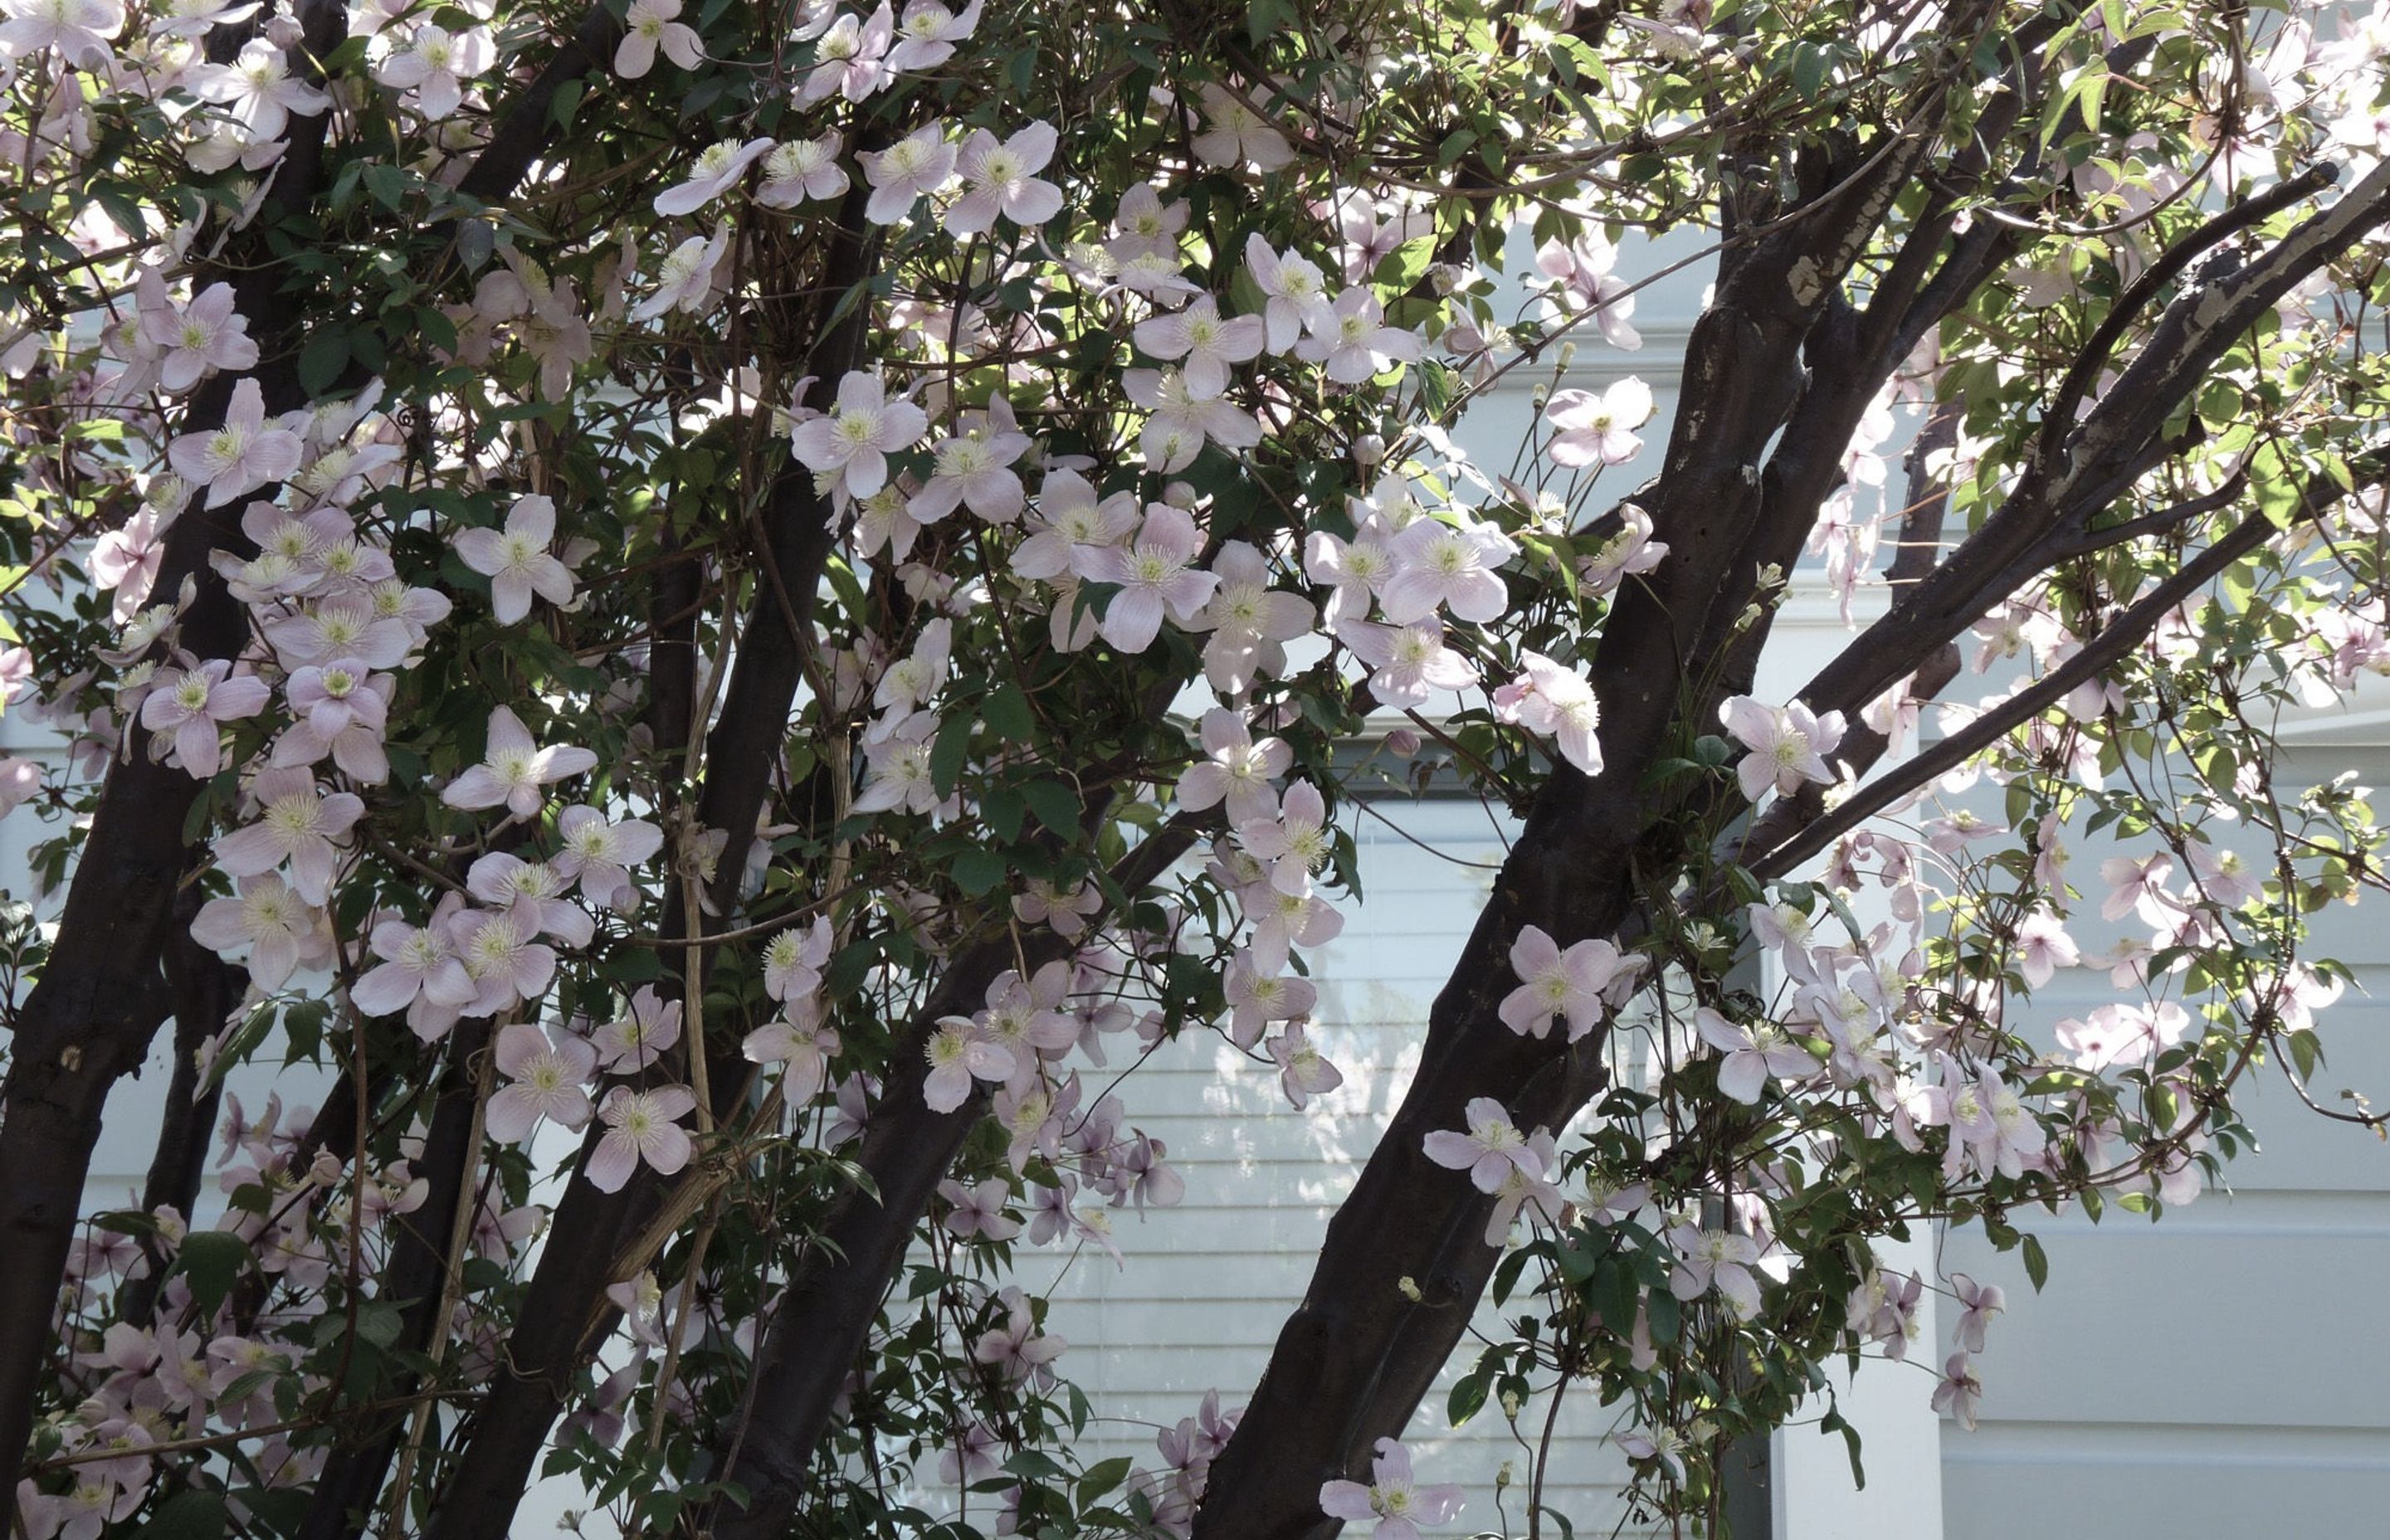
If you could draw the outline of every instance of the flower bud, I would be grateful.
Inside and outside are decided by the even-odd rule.
[[[1397,1285],[1398,1290],[1408,1300],[1413,1303],[1420,1303],[1423,1298],[1423,1292],[1415,1279],[1407,1275],[1400,1278]]]
[[[1398,758],[1407,760],[1418,752],[1421,745],[1421,738],[1417,731],[1408,727],[1398,727],[1389,731],[1383,741],[1387,751]]]
[[[1382,437],[1375,433],[1367,433],[1356,439],[1352,447],[1352,458],[1358,467],[1368,468],[1380,464],[1385,456],[1386,446]]]

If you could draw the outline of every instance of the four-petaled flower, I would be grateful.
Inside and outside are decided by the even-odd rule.
[[[620,1084],[610,1092],[598,1115],[609,1127],[585,1165],[584,1174],[599,1191],[620,1191],[642,1161],[661,1174],[671,1175],[685,1167],[692,1149],[688,1135],[676,1122],[696,1108],[696,1097],[688,1087],[675,1084],[641,1092]]]
[[[1457,1516],[1464,1504],[1463,1490],[1456,1484],[1419,1485],[1415,1481],[1410,1455],[1402,1443],[1386,1436],[1376,1441],[1369,1484],[1343,1479],[1323,1483],[1319,1496],[1320,1510],[1328,1517],[1344,1521],[1375,1521],[1370,1540],[1420,1540],[1421,1525],[1444,1524]]]
[[[508,626],[522,620],[529,612],[533,594],[559,607],[572,603],[575,586],[569,568],[548,550],[554,536],[556,513],[553,500],[546,495],[533,494],[515,498],[501,529],[472,528],[460,532],[455,540],[458,558],[469,568],[491,578],[494,618]]]

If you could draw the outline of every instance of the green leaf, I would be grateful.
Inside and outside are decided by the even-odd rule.
[[[1067,839],[1077,836],[1082,809],[1079,796],[1068,785],[1050,779],[1041,779],[1028,784],[1022,789],[1030,808],[1043,826]]]
[[[2022,1251],[2028,1277],[2037,1292],[2041,1291],[2046,1284],[2049,1272],[2048,1259],[2041,1244],[2036,1236],[2028,1234],[2022,1238]]]
[[[405,200],[408,178],[403,168],[388,162],[373,162],[365,168],[363,178],[371,196],[393,212],[402,211]]]
[[[1131,1457],[1118,1457],[1101,1461],[1087,1469],[1075,1483],[1074,1493],[1077,1506],[1085,1509],[1093,1500],[1116,1489],[1126,1478],[1133,1462]]]
[[[186,1236],[174,1266],[189,1281],[201,1318],[212,1316],[228,1294],[251,1257],[250,1246],[237,1235],[226,1231],[192,1231]]]
[[[216,1540],[226,1533],[228,1519],[225,1498],[218,1493],[188,1488],[165,1500],[136,1533],[136,1540]]]
[[[1456,1428],[1462,1426],[1482,1408],[1487,1398],[1491,1377],[1489,1366],[1481,1366],[1455,1384],[1448,1397],[1447,1409],[1450,1425]]]
[[[1004,882],[1009,867],[1009,862],[1003,853],[991,849],[976,848],[962,852],[955,857],[951,869],[957,885],[968,895],[975,897],[983,896]]]
[[[999,686],[987,696],[982,706],[981,716],[988,726],[1008,741],[1025,744],[1034,740],[1035,720],[1026,697],[1017,685],[1009,682]]]
[[[350,357],[350,340],[345,327],[325,327],[311,334],[302,349],[298,366],[302,388],[312,397],[320,397],[328,391],[344,369]]]
[[[941,725],[932,747],[930,762],[934,789],[940,800],[953,795],[969,752],[971,736],[976,724],[970,712],[958,711],[951,713]]]

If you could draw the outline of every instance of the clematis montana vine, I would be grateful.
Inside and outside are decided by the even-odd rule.
[[[409,6],[403,0],[0,0],[0,156],[12,260],[0,297],[0,809],[15,866],[0,873],[0,1521],[30,1540],[262,1531],[505,1540],[545,1480],[587,1534],[1250,1537],[1349,1525],[1398,1540],[1458,1521],[1461,1493],[1418,1482],[1401,1437],[1507,1440],[1568,1405],[1624,1454],[1625,1491],[1581,1488],[1531,1436],[1488,1500],[1541,1530],[1700,1529],[1741,1478],[1718,1451],[1808,1419],[1851,1355],[1942,1366],[1907,1392],[1963,1426],[1993,1414],[2052,1214],[2170,1216],[2306,1104],[2364,1140],[2385,1118],[2345,1043],[2379,927],[2324,919],[2390,887],[2370,750],[2335,748],[2390,687],[2390,419],[2370,319],[2390,276],[2390,10],[1949,1],[1894,22],[1867,6],[1037,6],[1022,0]],[[1157,1277],[1193,1331],[1173,1362],[1218,1393],[1126,1409],[1086,1367],[1134,1346],[1089,1300],[1099,1258]],[[1264,1249],[1304,1299],[1253,1380],[1214,1351]],[[1332,1224],[1220,1227],[1223,1204],[1301,1202]],[[2156,1361],[2181,1344],[2120,1317],[2119,1348]]]

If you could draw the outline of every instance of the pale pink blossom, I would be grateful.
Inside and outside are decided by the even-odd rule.
[[[1650,419],[1654,408],[1652,394],[1645,382],[1632,377],[1616,381],[1599,396],[1577,389],[1552,391],[1545,415],[1557,430],[1546,448],[1554,464],[1566,468],[1623,464],[1638,456],[1643,442],[1634,430]]]
[[[956,52],[956,45],[971,37],[982,17],[984,0],[973,0],[957,15],[938,0],[909,0],[895,29],[895,42],[888,55],[888,66],[892,71],[907,72],[931,70],[946,62]]]
[[[986,129],[973,129],[959,148],[956,166],[970,189],[945,212],[947,230],[958,236],[982,235],[993,227],[999,213],[1024,230],[1040,225],[1060,212],[1064,199],[1059,186],[1035,175],[1050,162],[1060,136],[1052,124],[1035,121],[1000,142]]]
[[[1204,676],[1215,690],[1231,697],[1243,694],[1261,677],[1283,674],[1287,664],[1285,643],[1310,632],[1314,616],[1311,605],[1298,594],[1271,589],[1269,562],[1260,550],[1243,540],[1224,542],[1211,567],[1220,584],[1194,624],[1209,631],[1203,653]]]
[[[902,396],[890,401],[879,376],[862,371],[851,371],[841,380],[833,410],[796,424],[792,435],[795,456],[827,483],[842,489],[848,497],[868,497],[887,481],[887,456],[914,445],[927,430],[928,418],[922,408]]]
[[[1538,249],[1536,263],[1541,272],[1561,282],[1556,295],[1564,310],[1593,308],[1601,334],[1613,346],[1629,351],[1640,348],[1641,338],[1628,322],[1636,304],[1627,283],[1614,274],[1619,250],[1598,231],[1587,230],[1570,246],[1551,239]]]
[[[1073,550],[1074,566],[1083,579],[1119,585],[1099,622],[1105,641],[1121,653],[1140,653],[1152,644],[1165,616],[1183,628],[1190,625],[1219,583],[1216,575],[1192,567],[1202,547],[1202,536],[1190,515],[1168,504],[1150,504],[1132,545]]]
[[[503,625],[512,625],[528,616],[533,594],[561,608],[572,604],[575,585],[567,565],[548,551],[554,537],[556,513],[553,499],[539,494],[514,498],[501,529],[469,528],[457,533],[454,545],[464,565],[491,578],[494,617]]]
[[[488,31],[475,27],[456,34],[438,25],[427,23],[416,29],[405,44],[387,54],[374,72],[379,83],[413,96],[416,107],[427,120],[436,122],[451,116],[462,104],[465,84],[487,71],[495,60],[495,50]]]
[[[729,245],[727,225],[718,225],[711,237],[691,236],[678,244],[659,268],[654,290],[629,312],[627,318],[634,322],[646,322],[673,310],[694,314],[709,303],[714,291],[716,270]]]
[[[588,750],[565,746],[539,747],[513,711],[504,706],[493,710],[488,722],[484,760],[467,770],[441,792],[443,804],[469,811],[504,805],[517,817],[536,817],[545,800],[541,788],[592,769],[598,764],[597,755]]]
[[[210,659],[184,668],[161,670],[154,677],[141,705],[140,723],[155,734],[171,734],[173,761],[196,778],[204,780],[215,775],[223,764],[219,731],[225,723],[256,715],[271,700],[268,687],[253,675],[230,676],[231,661]]]
[[[1189,391],[1200,398],[1216,397],[1226,391],[1230,379],[1229,366],[1256,358],[1267,338],[1264,320],[1257,316],[1220,317],[1215,300],[1205,295],[1179,312],[1163,312],[1138,323],[1132,333],[1137,346],[1151,357],[1168,361],[1186,360],[1182,367]]]
[[[1198,91],[1201,112],[1211,126],[1194,136],[1191,143],[1197,156],[1211,165],[1232,169],[1247,165],[1263,172],[1280,170],[1294,160],[1294,149],[1281,131],[1217,83],[1204,81]]]
[[[1666,1238],[1677,1255],[1670,1281],[1670,1292],[1678,1300],[1690,1302],[1715,1289],[1741,1318],[1748,1318],[1758,1311],[1761,1302],[1760,1287],[1753,1269],[1758,1261],[1759,1247],[1751,1236],[1680,1224],[1667,1231]]]
[[[1604,764],[1596,733],[1600,723],[1599,705],[1591,686],[1583,674],[1531,649],[1521,654],[1523,672],[1515,680],[1497,689],[1492,701],[1495,717],[1537,734],[1554,737],[1562,758],[1587,776],[1599,776]]]
[[[775,146],[765,159],[754,202],[767,208],[793,208],[808,200],[838,199],[849,189],[850,179],[838,159],[842,146],[841,136],[831,133],[817,139],[792,139]]]
[[[201,906],[191,926],[191,936],[221,955],[231,956],[246,948],[251,984],[257,990],[270,992],[279,989],[301,966],[318,966],[329,960],[331,937],[324,911],[302,901],[277,874],[269,872],[239,879],[237,897],[215,898]]]
[[[881,151],[862,155],[864,172],[873,192],[866,206],[865,218],[872,224],[893,225],[903,221],[919,199],[938,190],[953,176],[958,155],[957,147],[945,139],[944,122],[932,122]]]
[[[773,140],[759,136],[741,143],[734,140],[719,140],[698,156],[686,180],[655,196],[652,206],[657,213],[670,218],[691,213],[734,187],[748,167],[773,150]]]
[[[1696,1008],[1695,1026],[1702,1039],[1725,1056],[1718,1066],[1717,1087],[1723,1095],[1747,1105],[1756,1104],[1770,1077],[1790,1083],[1808,1079],[1818,1072],[1818,1062],[1797,1042],[1787,1036],[1775,1023],[1762,1020],[1740,1025],[1707,1006]]]
[[[387,778],[389,767],[384,745],[389,704],[395,693],[396,682],[391,675],[371,673],[362,661],[351,658],[297,667],[285,680],[284,692],[293,721],[276,742],[268,763],[276,769],[315,765],[329,755],[339,769],[361,783],[379,784]]]
[[[662,847],[662,828],[642,819],[629,819],[610,823],[599,810],[584,804],[565,808],[558,820],[563,849],[548,863],[561,879],[576,881],[589,901],[625,914],[636,906],[638,894],[628,870],[653,858]]]
[[[316,905],[328,905],[341,853],[351,844],[350,830],[364,813],[363,801],[349,792],[325,793],[306,769],[270,769],[258,776],[249,791],[260,813],[257,821],[220,837],[213,845],[218,864],[231,876],[253,876],[287,866],[291,887],[304,902]]]
[[[1530,1149],[1526,1136],[1518,1129],[1498,1099],[1482,1096],[1468,1101],[1464,1113],[1468,1125],[1466,1132],[1438,1130],[1425,1136],[1424,1151],[1433,1163],[1451,1170],[1467,1172],[1477,1189],[1488,1193],[1497,1192],[1511,1171],[1520,1171],[1534,1178],[1547,1175],[1541,1157]]]
[[[652,986],[643,985],[632,995],[629,1014],[601,1026],[592,1039],[601,1065],[609,1073],[630,1075],[654,1065],[681,1037],[683,1008],[681,1001],[662,999]]]
[[[1295,252],[1278,253],[1258,232],[1249,236],[1245,252],[1248,269],[1266,298],[1264,317],[1267,351],[1280,354],[1291,348],[1304,332],[1334,326],[1325,276],[1316,263]]]
[[[931,1068],[921,1087],[924,1103],[933,1112],[945,1113],[957,1110],[970,1097],[974,1080],[1001,1084],[1010,1079],[1018,1065],[1012,1052],[987,1038],[968,1017],[943,1018],[923,1051]]]
[[[1600,937],[1577,942],[1564,950],[1541,927],[1523,926],[1510,949],[1510,966],[1523,983],[1505,997],[1497,1012],[1514,1033],[1539,1037],[1547,1035],[1556,1016],[1567,1020],[1569,1042],[1582,1038],[1598,1026],[1607,1007],[1604,991],[1635,969],[1612,943]]]
[[[112,55],[109,41],[121,34],[126,13],[121,0],[6,0],[0,8],[0,55],[19,58],[45,49],[55,49],[62,59],[80,71],[105,71]]]
[[[1224,707],[1206,712],[1199,727],[1205,756],[1181,773],[1176,793],[1182,812],[1201,812],[1226,802],[1228,820],[1233,826],[1269,815],[1276,798],[1270,783],[1291,765],[1292,751],[1283,739],[1272,736],[1254,740],[1244,716]]]
[[[1319,1489],[1320,1512],[1339,1521],[1374,1522],[1369,1540],[1420,1540],[1422,1525],[1441,1525],[1457,1517],[1464,1504],[1463,1489],[1454,1484],[1420,1485],[1416,1482],[1409,1451],[1396,1439],[1385,1436],[1376,1441],[1369,1484],[1345,1480],[1329,1481]]]
[[[351,992],[353,1002],[368,1016],[383,1016],[414,1009],[419,998],[453,1013],[469,1004],[478,991],[448,939],[444,919],[436,917],[433,923],[418,926],[395,918],[383,919],[373,927],[368,944],[379,963],[358,978]]]
[[[1433,518],[1420,518],[1398,532],[1387,545],[1394,567],[1376,586],[1384,618],[1394,624],[1407,626],[1427,620],[1446,608],[1458,619],[1479,622],[1497,622],[1509,608],[1509,594],[1498,570],[1518,553],[1518,546],[1493,525],[1459,514],[1452,524]]]
[[[1281,1088],[1295,1110],[1304,1110],[1310,1097],[1332,1091],[1343,1084],[1343,1076],[1311,1041],[1302,1020],[1293,1020],[1279,1035],[1269,1038],[1266,1046],[1271,1059],[1279,1066]]]
[[[220,281],[199,292],[186,306],[142,312],[139,322],[143,337],[160,351],[158,386],[170,392],[187,390],[212,370],[243,371],[255,366],[260,357],[257,343],[247,335],[247,321],[236,312],[233,286]]]
[[[1382,306],[1367,287],[1356,287],[1340,295],[1324,312],[1315,311],[1306,319],[1307,334],[1295,346],[1296,356],[1323,365],[1329,379],[1345,384],[1360,385],[1399,363],[1415,362],[1422,355],[1422,343],[1414,332],[1384,324]]]
[[[1250,413],[1221,398],[1201,396],[1193,390],[1180,370],[1159,371],[1131,368],[1122,372],[1123,391],[1150,414],[1140,431],[1140,447],[1150,469],[1158,474],[1173,474],[1194,463],[1208,440],[1231,452],[1253,447],[1261,442],[1262,429]]]
[[[676,19],[683,10],[683,0],[632,0],[625,19],[625,31],[614,55],[613,69],[625,81],[642,78],[652,70],[655,55],[660,48],[674,64],[685,70],[695,70],[703,59],[700,36],[692,27]]]
[[[497,1068],[509,1081],[490,1097],[485,1123],[490,1136],[503,1143],[521,1143],[542,1120],[551,1120],[568,1129],[579,1129],[589,1121],[593,1108],[585,1088],[597,1069],[597,1052],[587,1041],[567,1033],[554,1034],[528,1022],[514,1022],[500,1030],[495,1047]]]
[[[1748,751],[1736,766],[1741,788],[1746,799],[1755,802],[1771,788],[1789,797],[1805,783],[1831,784],[1836,776],[1825,758],[1842,742],[1845,723],[1839,710],[1816,717],[1803,701],[1795,700],[1783,707],[1770,707],[1746,695],[1724,701],[1719,715],[1730,733]]]
[[[1474,664],[1446,644],[1442,622],[1431,619],[1403,627],[1363,622],[1346,622],[1336,634],[1372,672],[1368,684],[1380,703],[1396,708],[1425,705],[1434,691],[1463,691],[1475,686],[1481,677]]]
[[[598,1113],[608,1129],[585,1166],[584,1174],[599,1191],[620,1191],[641,1162],[666,1176],[684,1168],[691,1152],[691,1140],[677,1122],[696,1107],[696,1096],[685,1085],[670,1085],[645,1092],[618,1085],[609,1094]]]
[[[220,427],[175,437],[167,447],[173,471],[187,482],[208,488],[205,506],[212,508],[288,477],[299,468],[304,452],[299,435],[283,427],[266,425],[260,386],[254,378],[244,378],[235,387]]]

